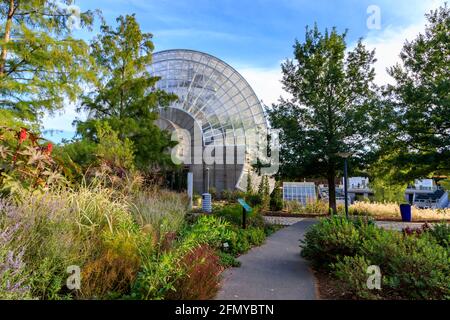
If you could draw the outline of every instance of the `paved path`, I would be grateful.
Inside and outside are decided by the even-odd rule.
[[[414,223],[416,222],[408,223],[404,222],[384,221],[375,221],[375,223],[378,227],[386,229],[400,231],[407,227],[414,228],[412,229],[421,228],[424,223]],[[275,217],[265,216],[264,218],[268,223],[277,225],[288,226],[295,224],[303,220],[303,218],[291,217]]]
[[[303,237],[308,227],[315,223],[314,219],[302,219],[301,221],[276,233],[267,239],[266,243],[262,246],[253,249],[248,253],[239,258],[242,264],[240,268],[227,269],[224,273],[224,279],[222,288],[216,299],[219,300],[312,300],[316,299],[316,290],[314,277],[306,261],[300,257],[299,239]]]

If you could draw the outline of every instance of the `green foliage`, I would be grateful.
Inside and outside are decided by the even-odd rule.
[[[91,68],[93,60],[89,58],[88,47],[84,41],[73,38],[70,30],[66,24],[72,13],[59,8],[55,1],[45,0],[32,0],[28,1],[3,1],[0,5],[0,25],[2,25],[0,67],[0,115],[4,115],[3,110],[9,110],[16,119],[35,121],[42,115],[43,111],[53,111],[61,109],[69,101],[75,101],[82,92],[82,83],[95,80],[95,73]],[[81,27],[88,28],[93,24],[94,12],[88,11],[81,14]],[[67,3],[71,1],[61,1]]]
[[[375,178],[371,184],[371,187],[374,192],[375,196],[375,200],[379,202],[383,202],[406,203],[405,195],[405,191],[408,185],[393,181],[393,179],[386,177],[379,177]]]
[[[188,198],[168,191],[148,190],[144,191],[135,192],[131,197],[131,211],[135,220],[142,227],[155,238],[158,243],[165,235],[171,233],[178,234],[181,230],[183,228],[188,206]]]
[[[450,89],[450,77],[448,76],[450,48],[448,44],[450,40],[450,7],[446,4],[426,15],[428,24],[424,33],[420,34],[415,40],[406,42],[400,55],[402,62],[389,69],[389,73],[395,81],[395,85],[389,85],[385,91],[385,106],[384,119],[388,128],[381,137],[380,146],[380,153],[392,155],[383,161],[384,167],[395,168],[397,172],[395,179],[405,182],[421,177],[427,177],[434,174],[446,175],[450,172],[449,161],[450,155],[449,116],[449,104],[448,93]]]
[[[374,264],[379,265],[384,275],[383,284],[385,288],[385,294],[399,298],[428,300],[431,299],[442,299],[449,296],[450,292],[450,258],[446,249],[438,245],[427,236],[418,237],[406,236],[399,234],[391,234],[393,232],[383,231],[375,238],[369,239],[363,243],[362,250],[366,256]]]
[[[221,197],[222,199],[227,201],[230,202],[234,200],[233,196],[233,192],[230,190],[226,189],[222,191]]]
[[[134,171],[134,147],[132,142],[127,137],[121,141],[118,136],[118,133],[111,129],[108,123],[105,122],[96,124],[96,129],[99,142],[96,149],[96,155],[99,160],[111,168],[118,168],[125,171]]]
[[[229,243],[233,236],[233,232],[230,227],[230,223],[221,218],[218,218],[214,216],[209,216],[203,215],[198,218],[196,223],[189,227],[184,231],[184,243],[188,244],[192,243],[203,244],[207,244],[213,248],[218,249],[222,248],[224,243]]]
[[[450,179],[446,179],[442,181],[440,181],[440,184],[445,190],[450,191]]]
[[[258,193],[255,193],[251,194],[247,194],[245,198],[245,199],[249,204],[252,207],[258,207],[263,205],[263,197]]]
[[[94,91],[83,97],[83,108],[91,114],[92,118],[84,122],[78,122],[77,130],[84,138],[95,140],[98,134],[96,125],[98,121],[107,121],[111,128],[118,133],[118,138],[122,141],[131,140],[135,147],[135,161],[138,168],[144,170],[149,170],[152,165],[171,166],[172,164],[167,148],[174,146],[168,134],[159,129],[154,122],[158,117],[158,108],[168,106],[176,100],[175,96],[154,88],[159,78],[152,76],[149,71],[152,60],[152,53],[154,49],[151,34],[142,32],[134,15],[121,16],[117,19],[118,25],[116,29],[104,24],[101,27],[101,34],[91,43],[91,56],[96,62],[100,69],[98,73],[100,81],[94,85]]]
[[[328,219],[322,219],[318,224],[313,226],[308,232],[302,242],[302,256],[312,261],[315,267],[327,269],[341,258],[345,256],[353,256],[356,254],[363,237],[353,222],[343,217],[338,216],[334,216]]]
[[[214,210],[214,215],[223,219],[231,223],[236,226],[240,227],[242,226],[243,210],[242,206],[238,204],[234,204],[232,205],[227,205],[223,207]],[[247,225],[259,228],[263,228],[265,224],[264,219],[261,214],[258,208],[254,208],[251,214],[247,214],[247,220],[246,218]]]
[[[247,195],[250,195],[254,193],[253,189],[252,174],[250,171],[247,174],[247,189],[246,191]]]
[[[373,265],[362,256],[344,256],[336,263],[332,264],[333,273],[338,280],[339,278],[342,291],[346,292],[350,296],[360,299],[375,300],[380,298],[376,290],[369,290],[367,286],[367,280],[369,275],[367,273],[368,267]]]
[[[74,183],[80,183],[84,177],[89,168],[98,166],[99,162],[96,156],[97,145],[93,141],[82,139],[67,142],[60,146],[55,147],[54,157],[56,161],[62,164],[62,169],[65,177],[70,181]]]
[[[440,223],[442,224],[437,224],[433,226],[434,227],[427,231],[437,242],[440,245],[448,249],[450,249],[450,225],[447,223]]]
[[[276,183],[275,187],[270,196],[270,210],[273,211],[282,211],[284,206],[283,202],[282,189],[282,183],[281,181]]]
[[[157,254],[151,255],[148,259],[143,262],[142,268],[137,277],[132,289],[131,298],[135,299],[154,300],[163,300],[169,292],[175,290],[175,282],[183,276],[184,270],[179,267],[180,253],[174,250]]]
[[[30,289],[28,288],[30,274],[23,261],[23,251],[13,247],[13,243],[19,232],[20,224],[4,226],[4,222],[0,217],[0,298],[2,300],[6,300],[31,299]],[[5,214],[9,212],[4,212],[4,203],[0,202],[0,213]]]
[[[48,142],[44,144],[39,140],[44,140],[24,128],[19,131],[3,126],[0,130],[0,194],[7,195],[18,196],[22,190],[35,191],[39,190],[41,191],[53,186],[63,186],[66,182],[61,174],[61,170],[59,166],[53,159],[51,153],[54,146]]]
[[[316,267],[330,271],[340,282],[349,294],[361,299],[375,299],[379,298],[398,299],[448,299],[450,295],[450,258],[448,248],[441,246],[437,240],[440,236],[434,237],[429,231],[419,235],[409,236],[396,231],[390,231],[377,228],[373,224],[363,220],[349,221],[339,217],[333,217],[322,221],[308,232],[302,245],[303,249],[302,255],[312,261]],[[383,278],[381,291],[372,291],[367,289],[366,282],[368,278],[367,269],[368,265],[376,265],[380,267]],[[437,234],[445,236],[445,231],[437,229]]]
[[[216,188],[214,187],[210,187],[208,191],[210,193],[213,200],[217,200],[218,199],[218,195],[219,195]]]
[[[270,192],[269,179],[266,175],[262,177],[258,190],[258,195],[260,196],[261,200],[261,204],[260,204],[262,209],[269,209],[270,201]]]
[[[220,251],[218,251],[218,255],[220,260],[220,264],[225,268],[228,268],[232,267],[237,268],[241,266],[241,262],[235,258],[232,254],[226,252]]]
[[[292,99],[282,99],[279,104],[267,109],[268,114],[273,128],[281,129],[280,138],[282,149],[280,153],[280,176],[292,179],[314,176],[321,176],[328,179],[328,185],[334,186],[338,168],[340,168],[342,161],[337,154],[344,152],[352,154],[352,167],[363,166],[366,151],[373,145],[373,135],[376,130],[375,121],[379,113],[376,101],[376,93],[374,81],[375,73],[374,69],[375,51],[368,51],[360,40],[352,50],[348,50],[346,41],[347,33],[339,34],[335,28],[322,34],[316,26],[307,30],[304,42],[295,42],[294,49],[295,59],[286,61],[282,66],[283,78],[282,82],[286,91],[292,95]],[[335,193],[334,188],[330,188],[330,207],[336,213]]]

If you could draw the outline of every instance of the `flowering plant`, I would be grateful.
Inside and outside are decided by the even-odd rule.
[[[60,169],[58,165],[52,158],[53,144],[42,139],[38,135],[28,131],[26,128],[22,128],[18,131],[7,127],[0,127],[0,192],[4,193],[13,194],[23,188],[29,190],[45,189],[55,184],[63,183],[64,179],[60,173]]]

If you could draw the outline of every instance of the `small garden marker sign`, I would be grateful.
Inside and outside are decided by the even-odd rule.
[[[246,229],[246,216],[251,213],[253,209],[246,203],[244,199],[240,198],[238,200],[239,204],[243,207],[243,214],[242,225],[243,229]]]

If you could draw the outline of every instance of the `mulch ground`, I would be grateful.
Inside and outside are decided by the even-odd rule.
[[[338,281],[332,278],[330,275],[313,270],[314,275],[316,279],[316,283],[318,298],[321,300],[348,300],[349,298],[344,291],[341,290]]]

